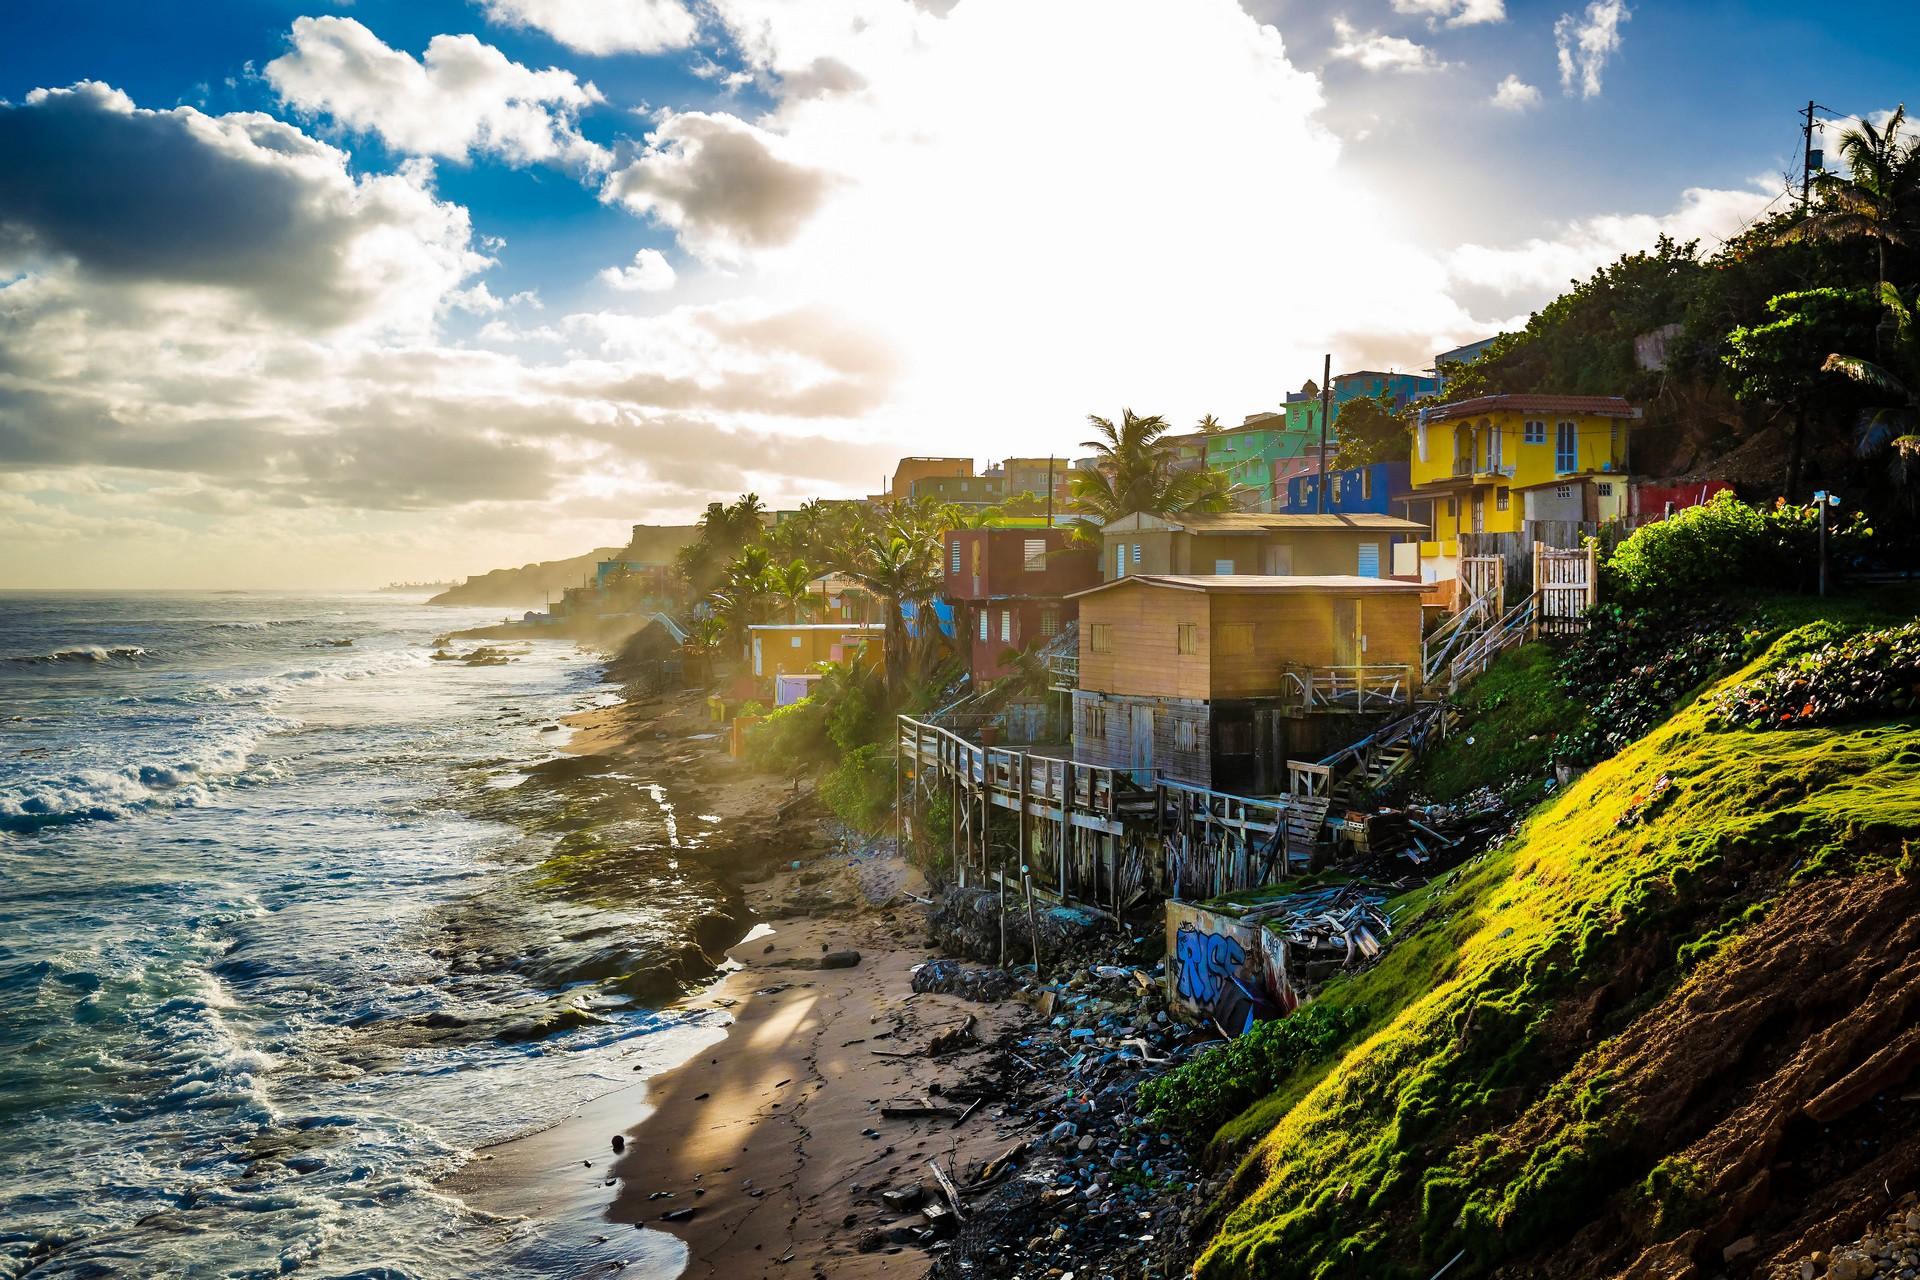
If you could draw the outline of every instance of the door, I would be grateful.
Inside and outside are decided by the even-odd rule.
[[[1131,709],[1130,740],[1130,764],[1135,781],[1143,785],[1152,785],[1154,781],[1154,719],[1153,708],[1148,705],[1133,705]]]
[[[1360,601],[1356,598],[1334,598],[1333,605],[1333,662],[1335,666],[1347,667],[1361,665],[1360,618]]]
[[[1471,523],[1472,532],[1477,534],[1485,532],[1485,497],[1483,492],[1477,491],[1472,496]]]
[[[752,666],[754,674],[757,678],[763,675],[763,654],[762,639],[759,635],[752,638]]]
[[[1264,549],[1264,572],[1271,576],[1289,576],[1293,574],[1293,549],[1291,545],[1270,545]]]
[[[1122,543],[1116,543],[1114,549],[1114,568],[1113,577],[1117,579],[1126,576],[1126,545]]]

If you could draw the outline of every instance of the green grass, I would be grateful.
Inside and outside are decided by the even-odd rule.
[[[1760,734],[1710,732],[1699,700],[1537,809],[1513,840],[1459,869],[1412,907],[1396,945],[1375,969],[1326,987],[1318,1002],[1366,1011],[1367,1023],[1330,1061],[1303,1065],[1216,1134],[1219,1142],[1254,1142],[1231,1192],[1238,1200],[1198,1264],[1201,1277],[1427,1276],[1461,1248],[1483,1264],[1545,1242],[1602,1197],[1636,1185],[1663,1223],[1685,1222],[1695,1177],[1685,1168],[1634,1168],[1623,1154],[1635,1117],[1609,1105],[1604,1074],[1575,1087],[1561,1079],[1590,1045],[1557,1039],[1554,1021],[1603,984],[1636,973],[1634,994],[1616,1020],[1648,1007],[1692,969],[1737,954],[1738,931],[1791,879],[1883,865],[1920,826],[1920,725],[1896,722]],[[1486,1135],[1543,1096],[1571,1119],[1551,1139],[1512,1151]],[[1617,825],[1664,773],[1674,786],[1640,823]],[[1509,689],[1537,684],[1538,674],[1516,661]],[[1748,678],[1778,657],[1770,653],[1730,679]]]
[[[1559,681],[1557,658],[1549,645],[1534,642],[1504,653],[1466,689],[1461,700],[1464,716],[1445,742],[1437,747],[1422,771],[1421,789],[1433,799],[1444,804],[1485,786],[1503,787],[1516,780],[1523,780],[1517,789],[1532,799],[1544,794],[1551,763],[1551,749],[1556,735],[1581,723],[1586,710],[1564,692]]]

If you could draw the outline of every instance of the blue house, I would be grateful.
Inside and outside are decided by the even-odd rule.
[[[1337,428],[1339,412],[1346,402],[1359,398],[1379,398],[1384,392],[1394,411],[1402,410],[1415,400],[1436,394],[1441,386],[1438,377],[1375,371],[1358,371],[1334,376],[1332,387],[1333,425]]]
[[[1393,514],[1393,502],[1411,493],[1409,462],[1390,461],[1328,472],[1328,500],[1325,510],[1331,514]],[[1318,473],[1293,476],[1288,482],[1287,503],[1283,510],[1288,513],[1312,513],[1318,511]]]

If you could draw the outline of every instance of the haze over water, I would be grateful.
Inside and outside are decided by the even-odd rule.
[[[173,594],[0,597],[0,1148],[0,1276],[513,1276],[567,1272],[616,1257],[636,1264],[626,1275],[672,1274],[680,1246],[663,1235],[626,1229],[610,1244],[577,1225],[488,1220],[433,1187],[475,1147],[551,1123],[582,1100],[627,1083],[695,1032],[661,1015],[609,1005],[601,1022],[530,1044],[497,1033],[550,1007],[560,981],[492,958],[540,949],[562,958],[586,908],[534,900],[516,887],[551,839],[454,807],[460,794],[500,794],[564,735],[541,729],[564,712],[608,699],[596,664],[568,646],[536,644],[502,667],[431,661],[431,637],[450,628],[497,620],[494,611],[432,609],[397,596]],[[593,912],[594,927],[646,932],[645,915]],[[674,844],[665,799],[639,838]]]

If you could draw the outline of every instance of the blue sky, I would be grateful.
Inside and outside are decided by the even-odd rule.
[[[154,3],[13,0],[0,44],[0,313],[14,337],[0,363],[0,538],[24,550],[0,568],[0,585],[125,577],[209,584],[429,576],[574,551],[751,487],[778,504],[867,490],[901,452],[1075,450],[1086,412],[1254,413],[1315,372],[1324,349],[1342,366],[1421,367],[1436,350],[1519,323],[1567,281],[1665,232],[1714,244],[1764,207],[1799,154],[1795,112],[1811,96],[1837,114],[1881,112],[1910,95],[1920,5],[1605,0],[735,0],[560,0]]]

